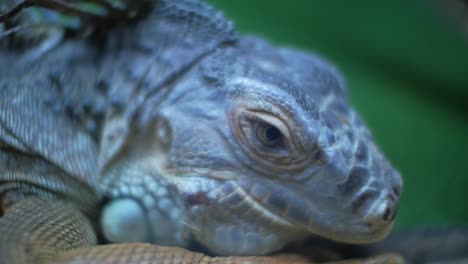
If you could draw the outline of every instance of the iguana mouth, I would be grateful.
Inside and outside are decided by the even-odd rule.
[[[276,210],[270,208],[269,204],[266,200],[269,193],[265,193],[259,194],[254,192],[257,190],[253,188],[248,191],[241,186],[240,186],[238,182],[229,182],[224,185],[222,189],[224,196],[220,201],[228,209],[241,215],[252,214],[256,214],[258,219],[262,219],[270,225],[279,227],[290,230],[298,229],[296,225],[283,215]],[[264,196],[262,198],[258,195]],[[281,201],[286,203],[288,201]]]
[[[262,219],[264,223],[269,223],[282,228],[289,229],[297,229],[296,225],[276,211],[271,209],[265,201],[259,196],[261,191],[254,188],[248,191],[239,182],[238,177],[236,177],[230,172],[225,171],[219,172],[209,172],[205,169],[200,170],[192,168],[191,173],[196,172],[206,176],[212,180],[218,183],[206,188],[201,187],[194,192],[181,192],[181,196],[184,202],[187,207],[200,206],[205,206],[209,207],[213,206],[221,210],[245,219],[251,219],[251,214],[255,215],[255,219]],[[186,182],[190,178],[183,177]]]
[[[198,189],[194,192],[182,192],[181,196],[188,213],[186,221],[189,221],[188,225],[195,239],[217,254],[224,255],[241,255],[264,254],[278,250],[291,241],[302,240],[309,235],[304,226],[298,225],[280,213],[261,201],[250,191],[245,190],[235,179],[218,181],[212,179],[210,190],[202,188]]]
[[[369,224],[368,215],[362,217],[349,219],[343,218],[342,221],[335,219],[336,225],[332,225],[326,217],[327,213],[319,209],[311,209],[309,202],[302,199],[296,199],[294,194],[282,194],[280,189],[274,190],[270,190],[260,184],[239,180],[231,183],[226,183],[223,188],[223,197],[219,202],[233,214],[243,216],[248,219],[253,219],[264,226],[279,232],[289,232],[293,237],[297,236],[306,237],[315,234],[335,241],[354,243],[368,243],[380,240],[387,236],[393,227],[394,219],[389,220],[387,223],[377,226]],[[374,201],[373,207],[385,207],[383,200],[379,198]],[[255,213],[257,217],[252,217]]]
[[[390,232],[393,228],[393,222],[380,229],[376,230],[371,230],[367,225],[355,223],[357,224],[352,223],[346,226],[347,230],[345,231],[340,231],[325,229],[318,231],[317,235],[336,241],[345,243],[356,244],[364,244],[376,242],[381,240],[385,238]]]
[[[376,242],[385,238],[389,234],[393,227],[394,223],[394,218],[388,220],[386,223],[374,224],[370,218],[375,218],[376,215],[380,216],[381,214],[377,211],[373,213],[369,211],[367,214],[359,216],[360,217],[350,215],[346,216],[337,217],[328,223],[322,223],[318,221],[308,225],[308,230],[313,233],[326,238],[337,241],[346,243],[361,244]],[[373,203],[372,207],[386,207],[385,203],[380,199],[376,199]]]

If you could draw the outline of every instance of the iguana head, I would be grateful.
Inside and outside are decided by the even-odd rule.
[[[152,190],[148,182],[143,193],[153,193],[156,201],[167,198],[154,194],[164,189],[171,193],[171,201],[165,214],[174,216],[169,221],[180,223],[184,232],[176,227],[172,233],[187,238],[191,236],[215,253],[237,255],[262,254],[277,250],[289,242],[316,235],[334,240],[353,243],[365,243],[382,239],[390,232],[395,216],[402,183],[399,175],[379,150],[367,128],[358,115],[348,104],[345,84],[335,69],[319,57],[292,49],[275,47],[259,39],[247,38],[234,45],[222,47],[204,58],[170,85],[171,92],[162,104],[151,110],[154,121],[151,126],[133,134],[134,143],[127,151],[118,174],[128,178],[147,178],[157,182]],[[170,227],[159,216],[146,222],[155,233]],[[145,205],[145,214],[155,214],[152,209]]]

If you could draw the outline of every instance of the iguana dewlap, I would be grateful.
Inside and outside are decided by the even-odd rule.
[[[147,17],[136,23],[112,29],[103,39],[81,39],[65,40],[40,56],[11,48],[0,49],[0,198],[6,214],[0,219],[0,255],[11,261],[52,260],[64,252],[70,256],[105,256],[117,262],[132,255],[160,257],[170,253],[145,244],[126,244],[131,250],[124,254],[125,244],[120,247],[88,248],[97,244],[97,235],[101,234],[110,242],[148,242],[161,245],[188,247],[195,241],[216,255],[265,255],[280,249],[289,243],[315,235],[342,242],[365,243],[380,240],[389,233],[393,225],[402,184],[400,176],[381,153],[364,123],[348,102],[345,84],[337,71],[320,57],[296,49],[276,47],[258,38],[238,37],[231,24],[220,12],[205,4],[190,0],[154,2]],[[202,259],[201,255],[189,255],[194,259]]]

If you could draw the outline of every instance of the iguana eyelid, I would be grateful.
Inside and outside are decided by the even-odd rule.
[[[299,140],[292,131],[291,127],[280,116],[263,109],[240,107],[234,107],[232,114],[233,130],[241,145],[246,152],[269,169],[273,166],[282,171],[290,171],[303,168],[312,162],[306,157],[306,154],[297,142]],[[257,139],[259,142],[252,141],[252,137],[257,137],[254,130],[255,121],[271,125],[277,128],[281,133],[283,138],[284,150],[275,151],[266,147]]]
[[[284,142],[290,153],[290,156],[299,158],[299,155],[304,155],[306,152],[300,141],[304,140],[299,138],[298,132],[293,130],[294,124],[290,124],[284,116],[286,114],[274,114],[269,112],[265,110],[257,109],[253,109],[247,108],[246,111],[251,118],[259,120],[266,123],[274,126],[279,129],[284,138]]]
[[[273,114],[261,111],[253,111],[249,109],[242,114],[242,115],[252,120],[254,120],[260,123],[267,124],[268,124],[276,128],[280,131],[284,138],[288,140],[292,140],[292,134],[291,134],[288,126],[285,122],[274,115]]]
[[[238,115],[238,122],[244,122],[242,123],[249,122],[249,123],[256,122],[258,125],[263,124],[267,124],[272,126],[278,129],[282,135],[283,139],[284,146],[286,150],[286,154],[281,156],[287,157],[294,155],[294,144],[292,144],[292,136],[290,132],[289,128],[283,121],[272,114],[264,111],[253,111],[249,109],[245,109],[243,112]],[[247,137],[245,129],[248,129],[244,126],[241,126],[241,132]],[[256,131],[251,132],[256,134]],[[247,143],[252,143],[251,141]]]

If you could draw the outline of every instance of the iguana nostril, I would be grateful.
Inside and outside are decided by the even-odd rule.
[[[385,203],[385,208],[383,211],[379,211],[383,213],[381,213],[381,224],[387,224],[393,221],[396,215],[396,201],[393,199],[386,199],[384,203]]]
[[[384,213],[383,218],[384,221],[388,221],[390,217],[391,211],[391,209],[387,207]]]
[[[398,208],[394,209],[390,219],[390,221],[392,221],[396,218],[397,212],[398,210],[396,209]]]
[[[392,202],[386,209],[384,213],[382,218],[384,222],[390,222],[394,220],[396,216],[397,208],[396,209],[396,204]]]
[[[397,203],[394,198],[390,195],[386,195],[383,197],[379,198],[369,207],[368,212],[364,217],[365,220],[372,229],[377,230],[385,227],[392,223],[396,216]]]

